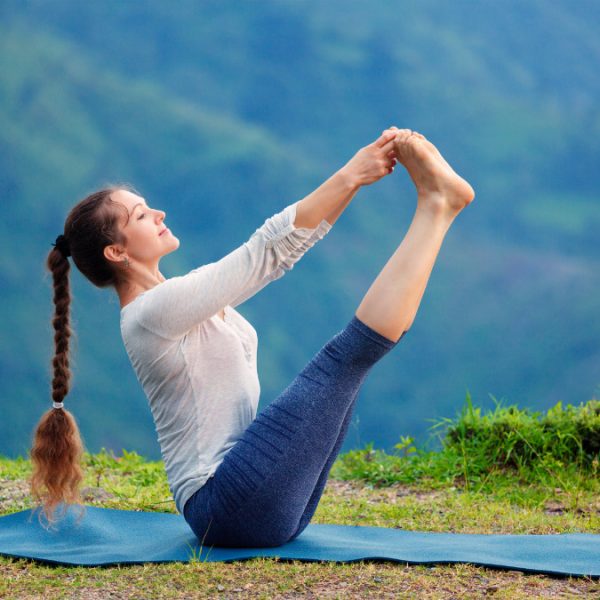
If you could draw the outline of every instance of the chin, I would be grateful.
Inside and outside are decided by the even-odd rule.
[[[161,252],[161,257],[165,256],[175,251],[179,248],[180,244],[180,243],[179,239],[173,236],[171,236],[172,238],[168,247],[168,248],[164,249],[162,253]]]

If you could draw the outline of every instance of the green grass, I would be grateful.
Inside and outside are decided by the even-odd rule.
[[[396,482],[430,487],[432,489],[457,486],[468,492],[495,494],[509,493],[512,501],[526,505],[539,499],[534,490],[545,490],[559,488],[570,493],[576,498],[580,492],[599,493],[600,451],[600,401],[593,399],[576,407],[571,405],[564,408],[560,402],[543,414],[514,406],[504,407],[497,401],[494,411],[484,414],[472,405],[471,398],[467,394],[466,402],[456,420],[447,418],[437,421],[431,429],[439,434],[444,448],[437,453],[414,447],[412,438],[403,436],[391,455],[367,445],[364,449],[352,451],[340,456],[332,471],[332,476],[342,479],[359,479],[378,486]]]
[[[598,475],[598,442],[600,404],[596,399],[578,407],[558,405],[543,415],[497,405],[494,411],[483,414],[468,401],[456,419],[436,422],[432,430],[444,434],[442,451],[430,452],[415,447],[410,437],[402,437],[391,456],[369,445],[338,457],[313,522],[394,527],[409,530],[480,533],[555,533],[600,531],[600,483]],[[557,578],[462,565],[417,566],[365,563],[348,564],[283,562],[265,558],[227,564],[199,562],[105,568],[75,568],[49,567],[23,561],[0,558],[0,598],[105,598],[299,597],[437,597],[493,595],[498,598],[563,597],[600,594],[600,583],[588,578]],[[175,511],[162,462],[150,462],[132,451],[118,456],[104,451],[85,456],[86,472],[83,493],[86,504],[133,510]],[[32,468],[28,460],[0,458],[0,515],[31,507],[26,481]]]

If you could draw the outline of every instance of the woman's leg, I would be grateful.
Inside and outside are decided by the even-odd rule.
[[[455,216],[473,197],[472,189],[452,171],[432,145],[417,134],[399,133],[397,149],[398,156],[415,182],[418,193],[417,211],[406,237],[374,282],[349,325],[323,347],[288,388],[254,420],[206,484],[186,505],[184,515],[202,542],[211,545],[240,546],[278,546],[299,534],[308,523],[318,503],[329,470],[342,443],[359,388],[371,367],[393,347],[412,323],[444,236]]]
[[[468,183],[454,172],[435,147],[420,134],[402,130],[396,140],[396,154],[399,161],[405,166],[417,189],[417,207],[412,223],[402,242],[373,283],[356,311],[356,316],[376,331],[393,340],[398,340],[401,335],[411,327],[443,240],[455,217],[474,197],[474,191]]]
[[[455,173],[434,146],[420,134],[404,130],[399,132],[396,142],[396,150],[399,160],[405,165],[417,187],[418,197],[417,212],[404,240],[372,285],[356,312],[356,316],[372,328],[390,339],[395,340],[406,333],[413,321],[424,292],[431,271],[445,234],[456,215],[473,199],[474,193],[470,185]],[[327,461],[299,524],[298,533],[304,529],[314,514],[326,484],[329,472],[341,448],[347,432],[352,412],[350,407],[342,424],[337,441]]]
[[[315,512],[326,485],[329,473],[340,451],[347,434],[352,417],[354,407],[356,400],[356,393],[347,411],[340,428],[337,439],[328,458],[325,462],[324,466],[311,496],[299,521],[298,527],[292,538],[293,539],[302,532],[309,523]]]

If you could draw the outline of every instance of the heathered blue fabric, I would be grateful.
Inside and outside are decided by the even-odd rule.
[[[295,538],[306,528],[316,509],[326,483],[327,477],[346,435],[359,389],[371,367],[397,344],[370,328],[354,316],[346,327],[325,344],[287,388],[254,419],[208,481],[189,499],[184,508],[184,517],[199,539],[206,544],[227,547],[261,547],[278,546]]]

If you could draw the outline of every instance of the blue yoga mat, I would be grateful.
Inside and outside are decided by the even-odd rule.
[[[243,560],[255,557],[275,557],[292,560],[350,562],[362,560],[381,560],[413,564],[462,563],[548,574],[600,577],[600,535],[584,533],[544,535],[464,534],[407,531],[380,527],[325,524],[310,524],[295,541],[273,548],[234,548],[202,547],[181,515],[165,513],[125,511],[87,506],[82,516],[72,506],[53,530],[47,530],[40,525],[37,512],[29,510],[0,517],[0,554],[11,557],[28,558],[48,563],[90,566],[198,560],[211,562]]]

